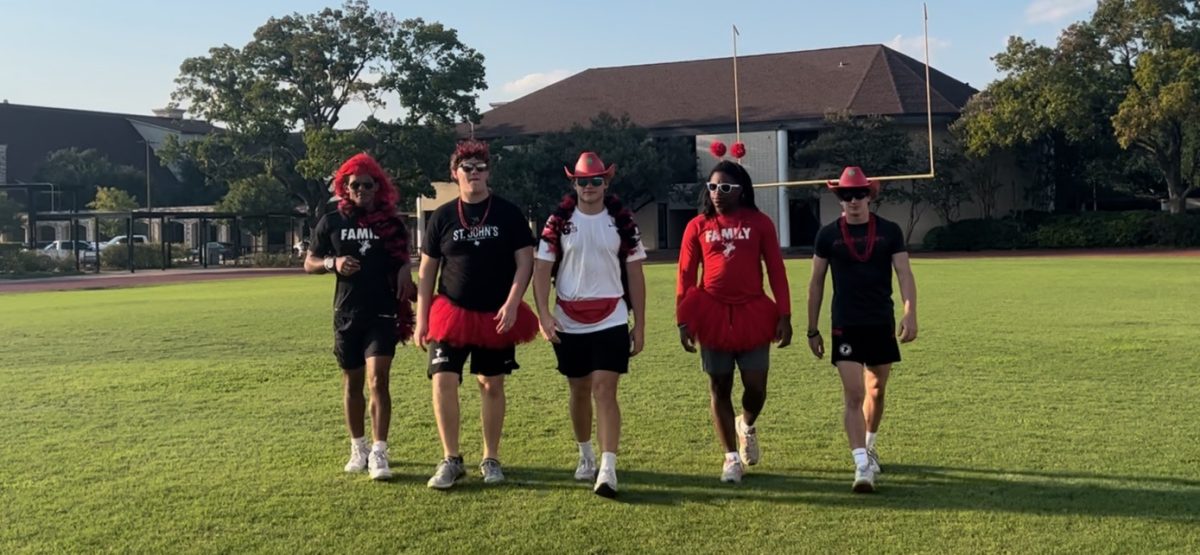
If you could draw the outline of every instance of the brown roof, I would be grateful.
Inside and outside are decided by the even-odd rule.
[[[601,111],[616,115],[627,114],[635,124],[664,134],[726,131],[734,125],[732,58],[715,59],[593,69],[587,70],[484,113],[474,132],[480,139],[568,130],[575,123],[585,124]],[[806,123],[822,119],[826,113],[847,110],[857,115],[922,116],[926,115],[924,63],[880,44],[739,57],[737,61],[742,129]],[[931,68],[933,114],[951,116],[959,114],[969,97],[978,92],[970,86]]]

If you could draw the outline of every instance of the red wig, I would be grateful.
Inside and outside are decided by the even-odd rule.
[[[489,148],[487,144],[473,139],[459,142],[451,158],[449,167],[451,180],[456,181],[456,173],[457,167],[463,160],[476,159],[486,163],[490,162]]]
[[[351,177],[362,174],[369,175],[375,183],[377,189],[375,195],[376,207],[366,209],[370,211],[381,211],[387,213],[394,212],[395,207],[399,200],[399,194],[382,168],[371,156],[365,153],[361,153],[353,156],[344,162],[335,173],[334,182],[335,194],[341,199],[338,208],[344,214],[352,214],[356,207],[349,199],[348,184]]]

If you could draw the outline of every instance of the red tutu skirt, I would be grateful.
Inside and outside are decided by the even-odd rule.
[[[442,295],[436,295],[432,302],[429,318],[429,329],[426,335],[427,340],[447,343],[455,347],[473,346],[491,349],[500,349],[532,341],[539,332],[538,319],[526,303],[522,302],[518,305],[517,317],[513,326],[507,333],[501,334],[496,332],[497,320],[495,320],[496,312],[480,312],[461,308]]]
[[[712,350],[731,352],[749,351],[770,343],[774,340],[779,316],[775,302],[764,294],[742,304],[733,305],[719,301],[706,291],[695,287],[687,293],[677,309],[677,319],[680,324],[684,324],[702,346]]]

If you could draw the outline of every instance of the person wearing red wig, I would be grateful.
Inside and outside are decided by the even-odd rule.
[[[792,338],[790,298],[787,278],[774,223],[756,207],[752,182],[748,172],[739,164],[725,159],[712,168],[702,198],[703,210],[685,227],[678,267],[676,314],[682,346],[687,352],[695,352],[695,342],[700,344],[702,369],[709,375],[711,409],[715,430],[725,453],[721,482],[740,483],[746,466],[757,464],[760,456],[756,423],[765,403],[771,343],[777,341],[779,349],[788,346]],[[735,416],[731,399],[736,365],[744,388],[741,414]],[[765,266],[773,298],[767,296],[762,285]],[[697,273],[702,264],[703,274],[697,286]]]
[[[459,186],[459,197],[434,211],[426,225],[419,270],[418,303],[415,334],[417,343],[429,352],[428,374],[432,382],[433,404],[444,455],[427,486],[445,490],[466,474],[459,446],[460,419],[459,388],[467,359],[480,387],[484,450],[480,470],[486,484],[504,481],[499,458],[499,448],[506,408],[505,377],[518,367],[514,346],[533,340],[538,330],[537,318],[522,300],[531,278],[535,240],[522,211],[512,203],[492,193],[487,184],[489,175],[489,153],[486,144],[472,140],[460,143],[451,157],[450,174]]]
[[[387,442],[391,410],[389,372],[397,343],[408,338],[413,325],[412,302],[416,292],[411,277],[408,232],[396,208],[399,195],[386,174],[374,159],[365,153],[352,156],[336,172],[334,178],[335,195],[340,199],[336,210],[322,216],[312,234],[312,243],[304,265],[309,274],[336,273],[336,286],[334,300],[334,353],[343,375],[345,421],[351,436],[351,457],[345,468],[346,472],[359,472],[368,469],[372,480],[386,480],[392,477],[388,462]],[[370,388],[373,444],[368,448],[364,435],[365,399],[363,395],[364,381]]]
[[[879,195],[878,181],[867,179],[860,167],[846,167],[837,183],[829,180],[828,186],[838,197],[844,213],[837,220],[821,228],[817,234],[808,299],[808,342],[815,357],[824,358],[825,348],[818,324],[827,272],[831,269],[834,289],[832,305],[832,362],[838,370],[843,386],[844,424],[856,470],[852,490],[859,493],[875,492],[876,475],[881,471],[875,445],[875,438],[883,415],[885,386],[893,363],[901,361],[896,335],[905,343],[917,338],[916,287],[901,226],[871,213],[870,201]],[[903,317],[897,334],[892,296],[892,272],[894,268],[903,301]]]

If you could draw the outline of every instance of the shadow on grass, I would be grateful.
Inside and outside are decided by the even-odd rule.
[[[751,470],[740,485],[719,483],[717,476],[680,474],[629,469],[619,470],[620,492],[617,503],[656,505],[707,504],[722,505],[738,501],[862,508],[868,507],[918,511],[937,510],[970,510],[1036,514],[1135,517],[1185,522],[1200,522],[1200,480],[1064,472],[966,468],[889,464],[880,478],[878,495],[851,494],[852,471],[803,468],[781,474]],[[579,491],[581,495],[589,492],[590,484],[574,481],[568,468],[507,467],[508,487]],[[484,487],[476,475],[454,488],[469,491]]]

